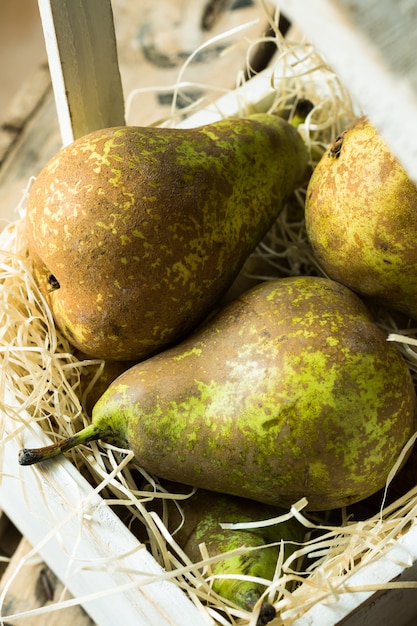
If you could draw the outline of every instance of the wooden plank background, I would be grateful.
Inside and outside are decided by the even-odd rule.
[[[7,517],[2,513],[0,520],[1,531],[0,538],[1,552],[11,559],[2,574],[0,582],[0,594],[6,593],[3,608],[3,614],[13,614],[26,613],[35,609],[45,608],[63,600],[67,600],[71,597],[62,584],[40,558],[32,555],[32,547],[26,538],[21,536]],[[76,605],[65,609],[65,611],[53,611],[49,613],[23,617],[12,621],[15,626],[43,626],[47,622],[48,626],[94,626],[94,623],[80,606]]]

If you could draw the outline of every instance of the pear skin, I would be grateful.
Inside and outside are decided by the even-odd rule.
[[[98,438],[132,449],[138,462],[149,472],[169,480],[243,497],[286,508],[306,496],[309,510],[328,510],[348,505],[365,498],[382,488],[402,449],[416,429],[416,396],[410,371],[394,344],[386,341],[386,335],[376,324],[364,303],[348,288],[334,281],[319,277],[300,276],[264,282],[243,294],[180,344],[130,368],[113,382],[94,406],[91,425],[71,438],[39,450],[23,449],[18,460],[22,465],[47,460],[79,444]]]
[[[178,341],[203,321],[230,286],[247,258],[277,217],[285,199],[303,175],[307,164],[307,151],[301,136],[292,125],[273,115],[257,114],[248,118],[226,119],[207,126],[189,129],[146,127],[120,127],[96,131],[79,139],[56,154],[40,173],[30,191],[27,206],[27,233],[35,277],[50,307],[57,325],[68,340],[78,349],[89,356],[109,360],[142,360]]]
[[[281,541],[284,548],[284,559],[288,558],[302,543],[307,531],[295,518],[268,526],[237,529],[223,529],[221,523],[254,523],[279,517],[285,514],[285,510],[242,498],[201,490],[181,504],[184,514],[184,524],[175,535],[175,539],[192,561],[197,563],[203,559],[199,546],[203,543],[210,557],[224,554],[225,558],[213,563],[210,567],[214,577],[212,585],[213,590],[224,598],[251,612],[266,588],[264,584],[252,580],[239,578],[240,576],[255,577],[271,581],[275,574]],[[275,617],[275,608],[266,601],[261,607],[257,625],[265,624]],[[257,549],[232,556],[227,553],[243,546]],[[220,578],[225,574],[231,578]]]
[[[417,189],[368,118],[361,118],[335,141],[317,164],[308,185],[305,208],[307,233],[315,255],[325,273],[331,278],[343,283],[358,293],[388,308],[399,311],[417,319],[417,247],[415,241],[415,234],[417,230]]]

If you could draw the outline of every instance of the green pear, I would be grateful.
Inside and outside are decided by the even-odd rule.
[[[334,281],[319,277],[297,276],[262,283],[241,295],[183,342],[128,369],[111,384],[93,408],[91,424],[71,438],[37,450],[23,449],[19,456],[20,464],[25,465],[45,460],[91,440],[100,439],[133,450],[138,463],[149,472],[169,480],[286,507],[306,496],[309,510],[333,509],[359,501],[382,488],[403,447],[416,429],[416,396],[410,371],[400,353],[374,321],[364,303],[348,288]]]
[[[284,559],[288,558],[302,543],[306,533],[306,528],[294,518],[267,526],[237,529],[223,529],[221,523],[253,523],[278,517],[287,513],[284,509],[237,497],[203,490],[199,490],[181,505],[184,515],[184,523],[174,537],[177,542],[193,562],[197,563],[203,559],[199,545],[204,544],[209,556],[224,555],[224,558],[209,565],[213,576],[212,589],[224,598],[245,609],[251,611],[266,589],[266,585],[248,578],[254,577],[271,581],[275,574],[281,541],[284,548]],[[265,624],[275,618],[275,608],[269,602],[264,602],[260,609],[257,626]],[[232,555],[227,553],[243,546],[254,550]],[[229,578],[221,578],[227,574]]]
[[[306,170],[307,150],[299,133],[292,125],[273,115],[257,114],[247,118],[227,119],[198,128],[180,129],[149,127],[120,127],[96,131],[79,139],[56,154],[38,176],[30,191],[27,206],[27,233],[35,276],[49,304],[57,325],[68,340],[85,354],[107,360],[141,360],[178,341],[204,320],[232,283],[248,256],[275,220],[284,201]]]
[[[330,277],[343,283],[362,295],[371,298],[379,304],[417,318],[417,249],[415,238],[417,227],[417,189],[376,130],[366,118],[361,118],[335,141],[318,163],[308,184],[305,213],[307,233],[316,257],[325,273]]]

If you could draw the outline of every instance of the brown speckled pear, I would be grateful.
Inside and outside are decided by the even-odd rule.
[[[75,436],[40,450],[23,450],[19,456],[22,465],[44,461],[81,443],[100,438],[132,449],[138,462],[149,472],[170,480],[286,507],[306,496],[309,509],[323,510],[341,507],[363,499],[382,488],[403,447],[416,429],[416,397],[410,372],[401,354],[376,324],[362,301],[347,287],[325,278],[300,276],[263,283],[243,294],[198,331],[176,346],[130,368],[113,382],[93,408],[91,424]]]
[[[417,189],[404,170],[375,129],[366,118],[361,118],[339,138],[335,142],[322,157],[313,173],[308,186],[306,201],[306,225],[309,238],[318,261],[328,276],[343,283],[364,296],[370,297],[380,304],[399,311],[417,319]]]
[[[90,356],[118,360],[143,359],[177,341],[203,320],[231,284],[248,256],[279,214],[284,199],[292,190],[306,169],[307,153],[303,140],[294,127],[276,116],[257,114],[248,118],[223,120],[207,126],[191,129],[121,127],[96,131],[63,148],[40,173],[30,192],[27,209],[27,232],[35,276],[50,305],[57,325],[72,344]]]

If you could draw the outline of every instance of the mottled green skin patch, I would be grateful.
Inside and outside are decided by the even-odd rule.
[[[166,478],[216,491],[234,494],[281,506],[289,506],[305,495],[311,509],[330,509],[346,505],[366,497],[381,488],[401,449],[415,429],[415,394],[409,370],[395,347],[375,324],[362,302],[347,287],[323,278],[297,277],[264,283],[243,295],[198,332],[179,345],[128,370],[108,390],[93,410],[93,420],[118,422],[139,462],[149,471]]]
[[[315,253],[321,265],[329,276],[347,285],[361,294],[375,298],[378,302],[417,318],[417,247],[415,243],[415,233],[417,229],[417,189],[376,131],[364,117],[345,133],[338,158],[329,156],[330,149],[324,155],[314,170],[308,186],[306,202],[306,217],[307,231]]]
[[[196,538],[205,543],[210,556],[245,546],[249,548],[259,548],[255,550],[246,552],[235,556],[231,556],[215,563],[211,567],[213,576],[226,574],[234,576],[239,575],[260,577],[268,581],[272,581],[276,568],[278,551],[276,547],[264,548],[265,542],[261,533],[240,531],[235,533],[231,531],[221,536],[218,530],[208,530],[205,523],[196,529]],[[212,584],[213,590],[224,598],[229,600],[247,610],[251,610],[261,595],[265,591],[266,585],[243,580],[238,578],[223,579],[219,577],[214,579]]]
[[[55,320],[68,339],[84,353],[109,360],[142,359],[177,341],[204,319],[231,284],[246,259],[278,215],[283,201],[303,174],[307,163],[306,149],[300,136],[292,126],[274,116],[259,114],[247,119],[224,120],[213,125],[194,129],[172,129],[125,127],[95,131],[61,150],[41,172],[31,189],[27,209],[27,229],[35,276],[52,309]],[[54,274],[61,288],[48,292],[47,276]]]
[[[285,559],[297,548],[297,542],[301,543],[305,534],[305,528],[294,519],[288,522],[272,525],[268,527],[238,530],[222,529],[221,523],[245,523],[276,518],[286,512],[282,509],[236,497],[200,490],[195,495],[185,502],[184,509],[185,523],[176,536],[176,540],[193,562],[199,562],[202,558],[199,545],[204,543],[209,556],[221,555],[243,546],[256,549],[233,556],[229,556],[211,565],[213,575],[229,574],[236,576],[242,575],[259,577],[268,581],[272,580],[275,573],[280,546],[265,547],[269,543],[285,541]],[[254,605],[265,590],[265,585],[235,578],[225,579],[218,578],[213,580],[213,590],[225,598],[247,610],[252,610]]]

